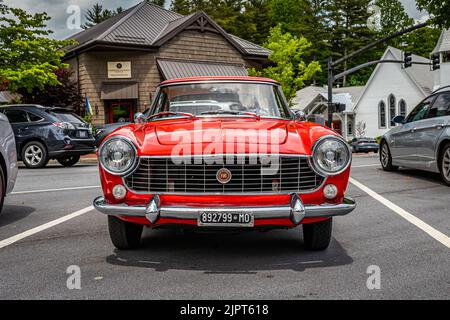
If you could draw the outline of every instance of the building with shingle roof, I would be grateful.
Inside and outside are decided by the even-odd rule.
[[[151,3],[146,0],[105,21],[70,37],[76,44],[66,48],[65,62],[70,65],[78,82],[82,95],[87,97],[94,111],[94,123],[99,124],[115,122],[119,119],[130,120],[135,112],[142,111],[149,105],[157,86],[162,80],[192,76],[238,76],[247,75],[247,67],[259,67],[267,65],[270,51],[258,45],[230,34],[223,29],[203,11],[184,16]]]

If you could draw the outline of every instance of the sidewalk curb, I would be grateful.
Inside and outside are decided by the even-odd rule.
[[[97,158],[81,158],[79,162],[82,163],[98,163],[98,162]]]

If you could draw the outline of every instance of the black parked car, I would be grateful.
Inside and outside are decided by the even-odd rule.
[[[9,105],[0,107],[0,112],[6,115],[13,129],[15,135],[18,159],[23,161],[26,166],[30,168],[44,168],[50,159],[55,159],[64,166],[69,167],[75,165],[80,159],[81,155],[88,154],[95,151],[95,139],[93,138],[91,126],[86,122],[68,109],[44,107],[39,105]]]
[[[375,139],[369,138],[354,138],[351,143],[351,145],[353,152],[357,153],[361,152],[366,153],[373,152],[378,153],[379,149],[379,146]]]

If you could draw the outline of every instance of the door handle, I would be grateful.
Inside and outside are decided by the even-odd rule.
[[[444,125],[442,124],[437,124],[436,123],[435,128],[439,130],[443,128]]]
[[[410,131],[413,133],[415,133],[417,130],[417,128],[412,128]]]

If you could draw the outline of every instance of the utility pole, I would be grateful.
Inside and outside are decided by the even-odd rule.
[[[334,110],[333,105],[333,85],[334,81],[333,68],[333,58],[330,56],[328,59],[328,68],[327,66],[328,74],[328,127],[332,129],[333,118],[333,114]]]

